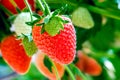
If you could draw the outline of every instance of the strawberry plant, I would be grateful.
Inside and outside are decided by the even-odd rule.
[[[119,8],[120,10],[120,1],[118,0],[61,0],[0,0],[0,80],[49,80],[47,79],[54,80],[120,80],[120,66],[119,62],[120,58],[119,52],[120,53],[120,13]]]

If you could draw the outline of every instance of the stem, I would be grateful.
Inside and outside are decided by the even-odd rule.
[[[2,5],[0,3],[0,8],[7,14],[9,15],[7,16],[13,16],[13,13],[11,12]]]
[[[45,6],[45,10],[48,15],[50,15],[50,11],[51,12],[48,5],[45,1],[46,0],[42,0],[42,2],[43,2]]]
[[[44,13],[45,9],[41,1],[42,0],[37,0],[38,4],[40,8]]]
[[[72,80],[76,80],[73,74],[67,65],[64,65],[65,68],[69,74],[71,76]]]
[[[97,13],[108,17],[120,20],[120,15],[119,17],[120,14],[120,13],[119,13],[114,10],[111,11],[103,9],[93,6],[87,4],[87,5],[80,4],[82,5],[76,4],[67,0],[62,0],[61,2],[59,1],[56,2],[52,0],[50,1],[47,2],[50,3],[57,3],[55,4],[60,3],[65,3],[70,5],[74,7],[75,8],[81,6],[85,7],[89,10],[95,13]]]
[[[25,0],[26,6],[28,7],[30,14],[31,18],[31,22],[32,20],[33,22],[32,11],[29,4],[27,0]]]
[[[118,13],[114,11],[110,11],[96,7],[89,5],[85,5],[85,7],[86,7],[91,11],[99,14],[104,15],[108,17],[109,17],[120,20],[120,13]]]
[[[81,76],[83,80],[88,80],[86,78],[80,70],[81,69],[79,69],[73,64],[69,64],[71,65],[77,69],[79,74],[79,76]]]
[[[50,62],[51,62],[56,74],[56,79],[59,80],[60,80],[60,79],[57,68],[56,67],[53,61],[49,58]]]

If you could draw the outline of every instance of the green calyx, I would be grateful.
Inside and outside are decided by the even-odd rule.
[[[44,25],[45,29],[45,30],[49,35],[53,36],[57,35],[60,31],[61,30],[65,29],[64,28],[62,21],[62,18],[58,16],[54,16],[56,17],[52,17],[48,23]]]
[[[25,35],[22,41],[22,43],[27,55],[30,56],[31,56],[37,52],[37,48],[33,40],[30,39],[30,37],[26,36]]]

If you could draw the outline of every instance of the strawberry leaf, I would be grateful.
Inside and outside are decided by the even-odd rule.
[[[46,18],[45,16],[44,23],[47,24],[50,20],[51,16],[47,16]]]
[[[33,13],[33,16],[36,18],[41,18],[41,16],[35,13]]]
[[[30,41],[26,35],[22,41],[22,43],[27,55],[30,56],[31,56],[36,53],[37,49],[37,48],[33,41]]]
[[[42,35],[45,31],[45,26],[43,25],[41,30],[40,32]]]
[[[64,28],[62,21],[61,21],[59,16],[55,16],[54,18],[53,16],[47,24],[45,24],[45,30],[49,35],[54,36],[58,34],[60,30],[63,30]]]
[[[52,71],[52,64],[48,57],[46,55],[44,58],[44,65],[48,68],[51,73]]]
[[[40,21],[40,19],[36,19],[36,20],[28,22],[25,23],[30,26],[34,26],[34,24]]]

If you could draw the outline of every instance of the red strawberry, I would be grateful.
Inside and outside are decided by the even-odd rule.
[[[95,59],[91,58],[84,54],[80,51],[78,51],[78,57],[79,59],[77,63],[76,64],[77,67],[82,71],[88,74],[93,76],[97,76],[101,74],[102,70],[101,66],[99,65]]]
[[[20,74],[24,74],[28,71],[31,59],[31,58],[27,56],[23,47],[21,44],[21,40],[16,40],[16,38],[12,35],[7,37],[2,41],[1,46],[1,50],[3,59],[7,62],[10,67],[18,73]]]
[[[46,32],[45,32],[42,34],[40,34],[41,28],[40,26],[34,26],[34,27],[32,31],[33,39],[35,43],[40,50],[45,53],[55,61],[63,64],[68,64],[72,62],[74,58],[76,51],[75,52],[76,44],[76,37],[74,27],[71,22],[64,24],[64,30],[61,30],[59,35],[58,33],[56,36],[51,36]],[[64,19],[66,19],[70,21],[68,18],[64,17]]]
[[[80,51],[79,50],[77,55],[79,60],[78,61],[75,65],[82,71],[84,71],[84,67],[86,62],[88,58],[88,56],[87,56]]]
[[[36,66],[41,73],[51,80],[56,80],[56,74],[54,68],[52,68],[52,72],[50,72],[48,68],[44,65],[44,61],[45,55],[44,53],[39,53],[36,55],[35,62]],[[54,62],[55,65],[58,71],[59,77],[61,78],[64,74],[64,69],[63,65],[62,65],[58,63]]]
[[[91,75],[96,76],[100,75],[102,71],[102,69],[100,65],[99,65],[95,59],[91,58],[89,58],[86,63],[85,70],[83,71]]]
[[[1,4],[10,11],[15,14],[17,13],[15,6],[11,3],[12,0],[10,1],[11,0],[1,0],[0,4]],[[26,5],[24,1],[25,0],[13,0],[14,1],[19,9],[22,10],[26,7]],[[34,0],[28,0],[29,4],[30,4],[33,11],[35,10],[34,4]]]

